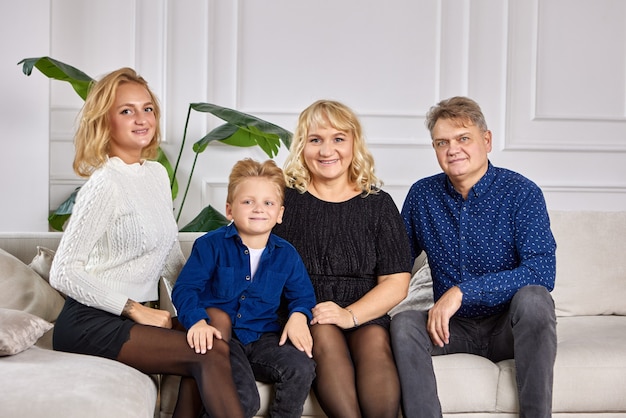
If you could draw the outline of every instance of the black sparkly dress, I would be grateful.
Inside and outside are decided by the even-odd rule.
[[[339,203],[323,201],[306,192],[302,195],[296,189],[286,188],[283,223],[276,225],[273,232],[292,243],[301,255],[311,278],[318,302],[333,301],[343,308],[359,299],[377,285],[377,276],[411,271],[411,256],[407,235],[402,218],[392,198],[384,191],[364,197],[360,195]],[[388,327],[390,318],[386,315],[371,322]]]

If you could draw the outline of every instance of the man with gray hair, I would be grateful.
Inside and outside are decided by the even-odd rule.
[[[454,97],[443,101],[430,109],[426,122],[442,173],[417,181],[407,195],[402,211],[414,258],[424,250],[427,254],[433,281],[434,305],[429,311],[407,310],[394,315],[391,326],[392,344],[401,382],[403,415],[408,418],[442,416],[431,356],[455,353],[470,353],[485,357],[495,362],[515,358],[521,417],[536,418],[551,417],[553,370],[556,353],[556,316],[551,293],[555,279],[555,244],[543,195],[538,186],[518,173],[492,165],[488,158],[492,145],[492,136],[479,105],[467,97]]]

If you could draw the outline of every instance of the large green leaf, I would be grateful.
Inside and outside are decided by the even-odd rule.
[[[157,161],[166,168],[170,181],[172,199],[174,200],[177,196],[178,192],[178,182],[174,175],[174,170],[171,164],[163,150],[159,146]]]
[[[86,74],[72,66],[53,59],[49,57],[40,57],[36,58],[30,58],[24,59],[17,64],[23,64],[22,71],[28,76],[30,76],[34,66],[46,76],[50,78],[70,83],[78,95],[85,100],[93,79]]]
[[[182,232],[207,232],[228,224],[230,221],[218,211],[210,205],[202,209],[201,213],[188,224],[179,230]]]
[[[197,142],[193,144],[192,148],[194,152],[198,153],[202,153],[211,142],[218,141],[223,141],[237,133],[239,129],[238,127],[229,123],[221,125],[211,131]],[[249,145],[240,145],[243,146],[252,146],[257,144],[254,142]]]
[[[49,224],[53,229],[59,231],[63,231],[65,223],[71,215],[78,191],[81,189],[78,186],[71,194],[54,212],[52,212],[48,218]]]
[[[282,141],[286,148],[290,148],[292,137],[292,133],[276,125],[248,114],[231,109],[208,103],[191,103],[191,108],[199,112],[210,113],[232,125],[234,125],[244,131],[249,132],[249,137],[242,134],[235,137],[218,139],[224,142],[229,139],[228,145],[245,146],[249,146],[260,145],[271,158],[275,155],[267,150],[276,149],[281,145],[277,141]],[[275,141],[276,145],[268,146],[266,144],[273,144]],[[197,146],[202,149],[202,144]],[[199,140],[196,144],[203,141]],[[265,146],[261,146],[262,142]]]

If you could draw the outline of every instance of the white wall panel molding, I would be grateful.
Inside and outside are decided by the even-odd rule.
[[[167,66],[168,58],[167,41],[169,32],[168,27],[168,0],[135,0],[134,39],[134,54],[135,68],[148,83],[151,89],[158,97],[162,115],[166,115],[168,111],[167,82]],[[167,118],[162,117],[161,124],[162,132],[167,132]],[[163,135],[163,141],[167,142],[167,136]]]
[[[525,1],[509,1],[508,81],[506,95],[506,150],[626,151],[626,50],[626,2],[618,0],[529,0]],[[604,48],[609,43],[613,44],[613,48]],[[563,17],[567,9],[567,20]]]
[[[55,106],[50,108],[50,142],[61,142],[66,141],[73,142],[74,135],[77,122],[77,117],[80,111],[80,107],[66,106]]]
[[[206,179],[202,179],[202,185],[201,204],[200,209],[205,207],[211,205],[222,213],[224,213],[226,201],[228,183],[222,180],[212,179]]]
[[[608,186],[588,187],[556,186],[542,186],[547,206],[549,210],[587,210],[610,211],[623,211],[626,206],[626,186],[620,186],[612,187]]]
[[[240,0],[239,11],[238,103],[239,108],[250,113],[254,110],[299,112],[310,103],[322,97],[339,100],[362,112],[371,114],[378,109],[384,109],[391,114],[404,114],[423,115],[438,95],[438,46],[433,42],[438,36],[440,2],[427,2],[399,1],[393,9],[386,4],[374,1],[352,1],[336,2],[325,0],[310,2],[293,2],[289,0],[276,0],[261,2]],[[322,28],[314,22],[324,22],[324,28],[339,28],[328,30]]]
[[[438,46],[438,60],[435,61],[439,75],[436,96],[432,98],[432,105],[441,98],[468,94],[469,87],[470,49],[470,41],[472,37],[470,30],[471,26],[470,17],[470,0],[438,0],[438,37],[436,41]]]

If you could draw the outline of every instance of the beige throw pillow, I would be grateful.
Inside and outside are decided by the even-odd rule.
[[[428,311],[433,305],[433,286],[430,267],[429,266],[427,258],[424,258],[420,267],[411,278],[407,297],[397,305],[389,311],[389,315],[392,317],[398,313],[407,310]]]
[[[64,298],[31,268],[9,253],[0,248],[0,308],[20,310],[37,316],[49,322],[54,322],[58,316],[64,304]]]
[[[28,266],[36,272],[49,283],[49,275],[55,251],[42,246],[37,246],[37,253],[36,255]]]
[[[34,315],[18,310],[0,308],[0,356],[14,355],[23,351],[33,346],[38,339],[46,332],[52,328],[52,324]]]

